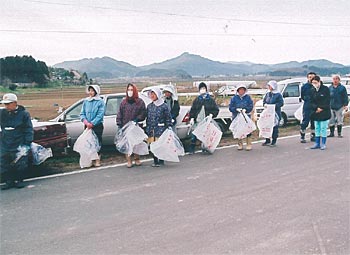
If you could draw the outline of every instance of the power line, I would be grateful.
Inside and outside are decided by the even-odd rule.
[[[201,15],[192,15],[177,13],[150,11],[139,10],[135,9],[117,8],[99,6],[87,5],[83,5],[67,3],[49,2],[45,1],[33,0],[24,0],[24,1],[33,3],[46,4],[54,5],[71,6],[91,8],[96,9],[109,10],[129,12],[140,13],[152,14],[169,16],[176,17],[185,17],[201,19],[212,20],[216,20],[245,22],[256,23],[269,24],[292,25],[310,26],[333,27],[350,27],[350,25],[338,24],[327,24],[311,23],[295,22],[275,21],[271,21],[255,19],[245,19],[233,18],[217,17],[213,17]]]
[[[70,34],[113,34],[136,35],[153,35],[168,36],[172,35],[177,36],[189,36],[193,37],[198,36],[207,36],[230,37],[282,37],[280,38],[287,37],[311,37],[332,38],[336,37],[339,38],[350,38],[350,35],[326,35],[304,34],[295,35],[289,34],[284,34],[280,35],[276,34],[252,34],[230,33],[195,33],[173,32],[143,32],[121,31],[100,31],[66,30],[37,30],[15,29],[0,29],[0,32],[15,33],[47,33]]]

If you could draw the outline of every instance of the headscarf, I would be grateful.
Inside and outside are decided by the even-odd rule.
[[[162,98],[162,93],[160,89],[161,88],[155,87],[156,88],[152,88],[149,92],[149,96],[151,92],[154,92],[157,96],[157,100],[153,101],[153,103],[157,106],[159,106],[164,103],[164,100]]]
[[[247,87],[244,85],[239,85],[236,90],[236,95],[240,96],[240,97],[244,97],[247,93]],[[245,89],[245,93],[241,96],[239,93],[238,91],[240,88],[244,88]]]
[[[87,86],[86,87],[86,91],[87,95],[89,93],[89,89],[92,88],[95,92],[96,93],[94,97],[88,97],[89,102],[90,101],[96,99],[94,100],[99,100],[100,98],[100,86],[98,85],[89,85]]]
[[[163,88],[163,92],[167,91],[171,93],[173,95],[171,96],[173,100],[178,100],[178,97],[176,92],[174,88],[174,86],[170,85],[168,85]]]
[[[277,82],[274,80],[272,80],[268,82],[267,85],[271,86],[272,90],[271,92],[274,93],[278,93],[278,89],[277,91],[278,86]]]

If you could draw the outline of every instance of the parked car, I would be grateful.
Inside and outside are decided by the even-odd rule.
[[[114,94],[109,94],[101,95],[101,97],[104,101],[105,105],[103,138],[103,145],[114,145],[114,139],[117,131],[116,120],[116,115],[119,109],[121,103],[125,96],[125,93],[116,93]],[[84,129],[84,125],[80,120],[80,114],[84,98],[79,100],[64,111],[54,119],[49,121],[65,123],[66,124],[67,132],[70,138],[71,145],[73,145]],[[180,106],[179,116],[177,117],[176,132],[180,139],[185,139],[189,137],[191,126],[189,123],[189,113],[191,106]],[[228,109],[228,107],[220,107],[219,115],[215,118],[222,131],[226,131],[231,123],[231,114]],[[146,88],[138,96],[148,105],[152,101],[145,95],[150,88]],[[141,125],[145,125],[144,121]]]
[[[284,126],[290,121],[295,120],[294,112],[300,107],[302,103],[301,94],[301,87],[306,81],[306,77],[301,77],[303,78],[298,78],[288,79],[277,82],[278,86],[278,90],[282,95],[284,99],[284,105],[281,109],[282,113],[282,118],[280,121],[280,126]],[[263,100],[260,100],[255,103],[254,112],[256,119],[259,119],[260,115],[264,109]],[[332,77],[321,77],[321,79],[326,86],[330,86],[332,83]]]

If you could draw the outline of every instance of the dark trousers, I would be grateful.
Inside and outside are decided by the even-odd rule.
[[[307,108],[303,108],[303,118],[302,122],[300,126],[301,126],[301,130],[306,130],[307,126],[308,128],[309,122],[311,126],[311,130],[315,130],[315,127],[314,122],[311,117],[311,109]]]
[[[101,124],[94,126],[92,129],[95,133],[98,139],[100,145],[102,148],[102,138],[104,127],[102,123]],[[86,129],[86,126],[85,127]]]
[[[1,160],[0,164],[1,168],[1,182],[6,182],[23,181],[25,172],[28,170],[29,158],[28,156],[22,156],[15,164],[14,161],[16,159],[16,155],[17,151],[13,151],[15,152],[2,152],[0,161]]]
[[[275,141],[277,140],[279,132],[279,126],[277,125],[273,127],[272,140]]]

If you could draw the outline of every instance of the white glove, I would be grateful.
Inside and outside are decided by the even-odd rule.
[[[245,113],[246,111],[246,109],[242,109],[242,112]]]
[[[210,117],[213,118],[213,114],[209,114]]]
[[[190,125],[194,125],[194,118],[191,118],[190,121]]]
[[[241,112],[242,110],[242,108],[237,108],[236,110],[237,112]]]

